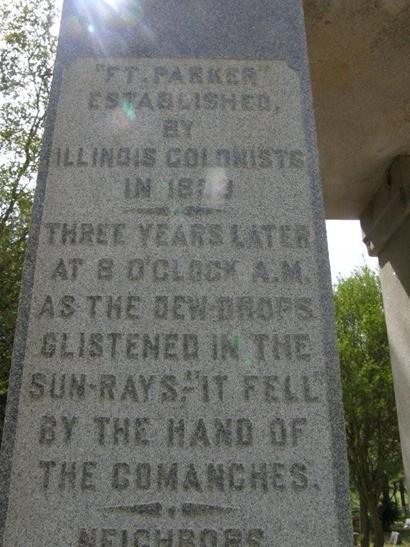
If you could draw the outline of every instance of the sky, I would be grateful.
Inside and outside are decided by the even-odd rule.
[[[371,268],[377,271],[378,267],[378,262],[377,258],[369,257],[366,246],[362,241],[362,235],[359,221],[337,221],[333,220],[326,222],[330,263],[332,275],[332,282],[336,283],[338,277],[347,277],[356,269],[362,266],[367,265]]]

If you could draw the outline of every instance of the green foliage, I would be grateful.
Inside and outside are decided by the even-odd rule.
[[[380,283],[378,276],[366,267],[357,271],[349,278],[340,280],[335,289],[334,297],[339,353],[340,357],[349,466],[352,484],[359,494],[360,501],[370,513],[376,511],[382,492],[386,490],[386,481],[395,478],[402,470],[401,454],[392,375]]]
[[[370,470],[376,473],[378,469],[389,471],[390,476],[400,470],[400,447],[388,343],[380,284],[378,276],[366,267],[349,278],[341,281],[335,290],[335,307],[338,342],[341,365],[344,404],[348,442],[352,463],[356,460],[357,452],[359,448],[360,455],[365,458]],[[356,470],[355,464],[353,468],[353,476]]]
[[[54,3],[50,0],[35,1],[31,0],[20,0],[0,6],[0,91],[1,95],[0,126],[0,328],[0,395],[3,400],[7,386],[23,260],[28,233],[34,183],[37,169],[46,108],[51,80],[56,41],[50,30],[55,16]]]

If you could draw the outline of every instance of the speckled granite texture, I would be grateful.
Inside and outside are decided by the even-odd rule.
[[[113,9],[110,2],[78,11],[66,3],[22,293],[2,458],[3,544],[9,546],[179,546],[349,546],[351,535],[340,389],[334,337],[329,271],[301,8],[299,2],[259,1],[251,8],[246,1],[148,2]]]

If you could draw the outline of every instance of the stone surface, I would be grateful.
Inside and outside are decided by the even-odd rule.
[[[387,245],[397,232],[410,214],[410,182],[409,178],[410,168],[410,156],[399,156],[395,160],[386,178],[386,181],[373,196],[361,217],[361,225],[364,236],[364,241],[371,256],[380,256]]]
[[[408,243],[410,234],[409,193],[410,167],[410,156],[400,156],[394,163],[389,175],[389,183],[381,187],[363,216],[361,222],[365,241],[371,253],[379,256],[380,273],[389,342],[401,443],[405,474],[408,488],[410,487],[410,411],[408,403],[408,395],[410,387],[410,368],[409,364],[410,338],[409,306],[410,284],[410,266],[408,258]]]
[[[376,191],[386,181],[386,174],[396,156],[410,151],[410,72],[402,68],[408,66],[410,47],[408,36],[410,21],[410,3],[406,0],[304,0],[306,25],[319,150],[324,199],[327,219],[356,219],[361,217],[364,210]]]
[[[250,15],[244,2],[205,2],[198,7],[181,2],[162,12],[154,2],[146,13],[114,12],[114,20],[100,13],[75,14],[66,4],[63,27],[23,291],[2,460],[4,546],[159,546],[351,546],[351,535],[338,368],[335,356],[330,287],[301,10],[298,2],[264,2]],[[127,23],[118,21],[118,13],[135,17]]]

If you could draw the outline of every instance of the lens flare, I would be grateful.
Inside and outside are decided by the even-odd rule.
[[[224,200],[224,198],[226,195],[228,184],[228,178],[223,168],[210,168],[207,172],[206,177],[206,181],[204,193],[204,197],[212,204],[217,204]]]
[[[122,110],[125,114],[129,121],[134,121],[136,117],[134,106],[128,101],[124,101],[122,104]]]
[[[76,5],[77,11],[85,29],[92,34],[96,34],[111,29],[111,30],[122,29],[126,26],[138,27],[145,34],[149,30],[147,26],[144,22],[144,10],[139,0],[76,0]]]
[[[80,21],[78,17],[74,16],[70,16],[67,22],[67,29],[73,39],[77,39],[81,36],[82,30],[82,26]]]
[[[111,8],[116,11],[118,11],[120,7],[120,6],[123,2],[116,0],[104,0],[104,2],[100,2],[106,4]]]

